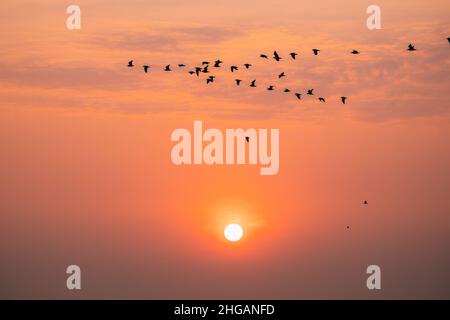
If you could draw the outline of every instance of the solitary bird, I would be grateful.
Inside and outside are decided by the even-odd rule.
[[[285,77],[285,73],[283,71],[282,73],[278,75],[278,77],[279,79],[283,77]]]
[[[295,93],[295,95],[300,101],[301,97],[301,93]]]
[[[244,64],[245,68],[248,69],[253,65],[251,64],[248,63]]]
[[[363,204],[367,205],[368,203],[366,199],[363,203]]]
[[[274,86],[272,85],[270,85],[267,89],[267,90],[272,91],[274,90]]]
[[[178,67],[186,67],[186,65],[184,64],[178,64]]]
[[[147,65],[143,65],[144,71],[146,73],[147,73],[149,68],[151,67]]]
[[[238,67],[236,66],[231,66],[230,70],[231,68],[231,72],[237,71],[238,69]]]
[[[313,92],[314,89],[311,89],[307,90],[307,95],[314,95]]]
[[[296,60],[296,57],[298,54],[294,52],[293,52],[289,54],[291,55],[289,56],[291,56],[293,60]]]
[[[250,137],[246,136],[245,138],[248,143],[249,141]]]
[[[220,64],[224,62],[220,60],[216,60],[214,64],[214,67],[218,68],[219,66],[220,68]]]
[[[260,57],[263,58],[268,59],[268,56],[264,54],[260,54]]]
[[[256,80],[253,80],[250,85],[250,87],[256,87]]]
[[[283,90],[285,91],[283,92],[287,93],[291,91],[291,90],[287,88]]]
[[[360,54],[360,52],[356,50],[354,50],[350,53],[357,55],[355,54]]]
[[[326,102],[324,98],[323,97],[319,97],[318,100],[322,102]]]
[[[278,51],[274,51],[274,57],[273,57],[276,61],[280,61],[282,59],[277,52]]]
[[[347,97],[343,96],[341,98],[343,104],[346,104],[346,101]]]
[[[203,68],[202,73],[209,73],[209,69],[208,71],[209,65],[207,65]]]
[[[170,66],[170,64],[166,66],[164,70],[165,71],[171,71]]]
[[[416,51],[416,49],[414,45],[410,44],[408,45],[408,49],[406,50],[411,51]]]
[[[238,79],[235,79],[237,86],[239,86],[242,81],[243,80]]]
[[[317,54],[321,51],[318,49],[312,49],[312,50],[314,54],[315,55],[319,55]]]
[[[127,66],[130,67],[134,67],[133,60],[131,60],[129,61]]]

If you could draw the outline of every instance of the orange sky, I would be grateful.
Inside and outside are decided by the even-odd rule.
[[[448,247],[450,226],[448,191],[450,187],[449,116],[450,54],[448,1],[377,1],[382,10],[382,30],[369,31],[366,27],[366,1],[222,1],[76,1],[82,11],[82,30],[68,31],[65,26],[67,4],[55,0],[19,1],[3,0],[0,5],[0,48],[2,55],[0,78],[0,298],[289,298],[450,298]],[[280,172],[274,176],[260,176],[258,166],[174,166],[170,159],[172,130],[183,127],[192,130],[193,120],[202,120],[205,128],[280,128]],[[162,72],[163,65],[184,63],[190,66],[220,58],[226,65],[252,63],[252,69],[233,75],[225,69],[216,72],[217,80],[212,86],[178,69],[171,73]],[[301,101],[280,92],[267,92],[262,87],[269,84],[304,91],[309,87],[328,99],[326,105],[307,98]],[[83,271],[83,291],[76,293],[65,290],[65,267],[77,263]],[[371,264],[382,266],[382,292],[367,291],[365,268]],[[222,237],[224,225],[235,221],[242,224],[246,233],[241,243],[229,244]],[[269,54],[277,49],[285,59],[279,63],[259,59],[260,52]],[[258,90],[233,85],[235,76],[247,82],[258,78]],[[130,58],[138,65],[151,64],[151,73],[125,67]],[[291,50],[301,54],[295,62],[286,58]],[[419,51],[406,52],[407,43],[414,43]],[[323,51],[315,58],[310,50],[317,47]],[[287,77],[279,81],[275,75],[285,70]],[[338,99],[348,95],[348,104],[343,106]],[[362,52],[358,57],[348,54],[354,48]]]

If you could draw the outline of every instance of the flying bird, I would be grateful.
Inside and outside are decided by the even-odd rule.
[[[209,65],[207,65],[203,68],[202,73],[209,73],[209,69],[208,71]]]
[[[237,87],[238,86],[239,86],[242,81],[243,80],[237,79],[235,79]]]
[[[263,58],[268,59],[268,56],[264,54],[260,54],[260,57]]]
[[[171,71],[170,66],[170,64],[166,66],[164,70],[165,71]]]
[[[311,89],[307,90],[307,95],[314,95],[313,92],[314,89]]]
[[[251,64],[248,63],[244,64],[245,68],[248,69],[253,65]]]
[[[411,51],[416,51],[416,49],[414,45],[410,44],[408,45],[408,49],[406,50]]]
[[[272,91],[274,90],[274,86],[272,85],[270,85],[267,89],[267,90]]]
[[[195,67],[195,72],[198,77],[200,73],[201,71],[202,73],[202,68],[200,67]]]
[[[296,60],[296,57],[298,54],[294,52],[293,52],[289,54],[291,55],[289,56],[291,56],[293,60]]]
[[[208,65],[209,63],[209,61],[204,61],[203,60],[202,65]]]
[[[354,50],[350,53],[355,55],[357,54],[360,54],[360,52],[356,50]]]
[[[250,139],[250,137],[246,136],[245,138],[248,143]]]
[[[319,55],[317,54],[321,51],[318,49],[312,49],[312,50],[314,54],[315,55]]]
[[[341,98],[342,103],[345,104],[346,104],[346,101],[347,97],[343,96]]]
[[[149,68],[151,67],[147,65],[143,65],[144,71],[146,73],[147,73]]]
[[[127,66],[130,67],[134,67],[133,60],[131,60],[129,61]]]
[[[449,44],[450,42],[450,37],[446,39],[448,40]]]
[[[276,61],[280,61],[282,59],[277,52],[278,51],[274,51],[274,57],[273,57]]]
[[[231,68],[231,72],[237,71],[238,69],[238,67],[236,66],[231,66],[230,70]]]
[[[283,77],[285,77],[285,73],[283,71],[282,73],[278,75],[278,77],[279,79]]]
[[[301,93],[295,93],[295,95],[300,101],[301,97]]]
[[[219,66],[220,68],[220,64],[224,62],[220,60],[216,60],[214,64],[214,67],[218,68]]]
[[[253,80],[250,85],[250,87],[256,87],[256,80]]]
[[[368,203],[366,199],[363,203],[363,204],[367,205]]]
[[[324,98],[323,97],[319,97],[318,100],[322,102],[326,102]]]
[[[210,77],[206,79],[206,83],[208,84],[214,82],[215,76],[210,76]]]
[[[184,64],[178,64],[178,67],[186,67],[186,65]]]
[[[192,75],[196,73],[195,71],[189,71],[189,74]]]
[[[283,92],[287,93],[291,91],[291,90],[287,88],[283,90],[285,91]]]

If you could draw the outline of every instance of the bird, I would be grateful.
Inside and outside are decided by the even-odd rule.
[[[278,75],[278,77],[279,79],[283,77],[285,77],[285,73],[283,71],[282,73]]]
[[[346,104],[346,101],[347,97],[343,96],[341,98],[342,103],[345,104]]]
[[[260,57],[263,58],[268,59],[268,56],[264,54],[260,54]]]
[[[326,102],[324,98],[323,97],[319,97],[318,100],[322,102]]]
[[[203,68],[202,73],[209,73],[209,69],[208,71],[209,65],[207,65]]]
[[[210,77],[206,79],[206,83],[208,84],[212,82],[214,82],[215,76],[210,76]]]
[[[295,59],[296,61],[296,57],[298,54],[294,52],[291,52],[290,55],[294,61]]]
[[[268,86],[267,90],[272,91],[274,90],[274,86],[273,85],[269,85],[269,88]]]
[[[307,95],[314,95],[313,92],[314,89],[308,89],[307,91]]]
[[[237,79],[235,79],[237,87],[238,86],[239,86],[242,81],[243,80]]]
[[[170,64],[166,66],[164,70],[165,71],[171,71],[170,66]]]
[[[199,75],[202,70],[202,68],[200,67],[195,67],[195,72],[198,77]]]
[[[368,203],[366,199],[363,203],[363,204],[367,205]]]
[[[146,73],[147,73],[149,68],[151,67],[147,65],[143,65],[144,71]]]
[[[301,93],[295,93],[295,95],[300,101],[301,97]]]
[[[346,228],[349,229],[350,227],[349,228],[348,224]]]
[[[189,74],[192,75],[196,73],[195,71],[189,71]]]
[[[184,64],[178,64],[178,67],[186,67],[186,65]]]
[[[278,51],[274,51],[274,57],[273,57],[276,61],[280,61],[282,59],[277,52]]]
[[[253,65],[251,64],[248,63],[244,64],[245,68],[248,69]]]
[[[246,136],[245,138],[248,143],[250,139],[250,137]]]
[[[220,64],[224,62],[220,60],[216,60],[214,64],[214,67],[218,68],[219,66],[220,68]]]
[[[449,44],[450,42],[450,37],[446,39],[448,40]]]
[[[204,61],[203,60],[202,65],[208,65],[209,63],[209,61]]]
[[[312,49],[312,50],[314,54],[315,55],[319,55],[317,54],[321,51],[318,49]]]
[[[233,72],[238,70],[238,67],[236,66],[232,66],[230,68],[232,73]]]
[[[414,45],[410,44],[408,45],[408,49],[406,50],[411,51],[416,51],[416,49]]]
[[[359,54],[360,54],[360,52],[356,50],[354,50],[350,53],[352,54],[356,54],[354,55]]]
[[[130,67],[134,67],[133,60],[131,60],[129,61],[127,66]]]
[[[256,80],[253,80],[250,85],[250,87],[256,87]]]
[[[287,88],[283,90],[285,91],[283,92],[287,93],[291,91],[291,90]]]

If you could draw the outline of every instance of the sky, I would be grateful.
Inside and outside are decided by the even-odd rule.
[[[450,256],[447,249],[450,238],[449,100],[450,34],[448,1],[379,1],[382,30],[367,30],[367,1],[224,1],[182,0],[76,1],[81,10],[81,30],[66,29],[68,2],[52,0],[28,1],[2,0],[0,6],[0,172],[0,298],[59,299],[99,298],[128,299],[384,299],[450,298]],[[175,166],[171,161],[171,132],[178,128],[193,129],[193,120],[202,120],[204,128],[276,128],[280,130],[280,169],[277,175],[261,176],[257,165]],[[224,60],[213,85],[186,72],[203,61]],[[66,289],[66,266],[78,264],[82,271],[82,291],[71,291]],[[366,267],[373,264],[381,266],[382,290],[366,289]],[[235,244],[224,240],[223,229],[229,222],[242,224],[244,238]],[[258,58],[261,53],[271,54],[275,49],[285,58],[278,62]],[[281,91],[285,86],[304,93],[301,101]],[[227,70],[232,63],[241,66],[236,75]],[[316,96],[307,98],[305,90],[314,87]],[[292,50],[300,54],[295,62],[287,56]],[[410,42],[418,48],[414,53],[405,50]],[[258,79],[258,88],[247,87],[252,79]],[[143,64],[152,65],[147,75],[140,68]],[[245,82],[238,88],[233,82],[237,76]],[[273,93],[264,89],[269,83],[277,87]],[[162,70],[169,62],[174,70],[169,73]],[[312,55],[311,48],[321,48],[319,56]],[[346,106],[340,103],[340,96],[349,97]],[[317,102],[317,96],[325,96],[327,103]],[[243,70],[243,63],[252,63],[250,70]],[[187,64],[188,69],[176,68],[177,63]],[[126,68],[132,58],[137,67]],[[286,78],[276,78],[284,70]],[[361,55],[349,54],[355,48]]]

